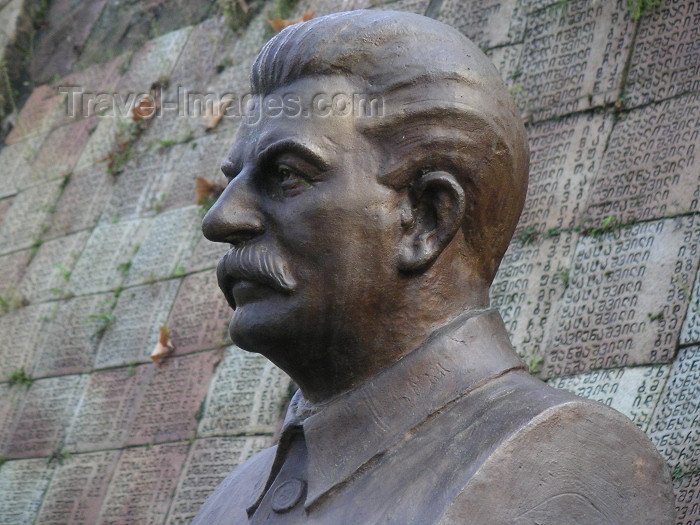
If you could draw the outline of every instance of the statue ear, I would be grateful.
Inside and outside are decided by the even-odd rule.
[[[462,224],[466,207],[465,191],[452,174],[442,171],[433,171],[421,176],[409,190],[410,209],[406,209],[402,217],[403,235],[401,241],[399,255],[399,269],[404,272],[415,272],[427,268],[448,245]]]

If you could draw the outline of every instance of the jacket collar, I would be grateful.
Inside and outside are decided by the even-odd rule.
[[[526,368],[513,349],[499,313],[495,310],[467,311],[432,334],[416,349],[362,385],[319,405],[309,405],[298,390],[293,398],[286,416],[276,456],[266,486],[251,504],[249,511],[254,510],[284,462],[288,446],[295,433],[303,430],[308,453],[308,487],[305,505],[308,509],[323,496],[347,480],[364,465],[399,441],[406,433],[442,407],[510,370]]]

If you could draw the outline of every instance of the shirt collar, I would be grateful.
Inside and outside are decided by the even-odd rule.
[[[445,405],[508,371],[526,367],[513,350],[499,313],[495,310],[473,310],[464,313],[432,334],[416,349],[362,385],[319,405],[309,405],[299,391],[295,395],[286,416],[275,460],[263,494],[256,494],[256,502],[260,500],[284,461],[287,446],[294,434],[303,428],[308,454],[308,487],[305,505],[307,509],[327,493],[345,481],[374,457],[388,449],[410,430]]]

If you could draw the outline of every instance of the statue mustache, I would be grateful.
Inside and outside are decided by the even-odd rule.
[[[297,283],[283,258],[278,254],[272,252],[264,247],[252,245],[246,245],[238,247],[233,247],[223,256],[217,268],[217,277],[219,285],[231,306],[235,308],[231,290],[235,283],[242,280],[254,281],[268,286],[283,293],[292,293],[296,288]]]

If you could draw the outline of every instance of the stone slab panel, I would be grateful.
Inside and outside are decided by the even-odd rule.
[[[687,300],[682,292],[684,282],[694,277],[699,259],[692,255],[689,246],[697,250],[700,234],[700,217],[689,216],[641,223],[615,230],[599,237],[591,236],[582,237],[577,247],[570,276],[570,283],[562,303],[553,334],[551,347],[545,357],[545,376],[571,375],[594,369],[668,362],[673,359],[687,307]]]
[[[23,406],[16,425],[7,446],[6,453],[7,457],[20,458],[46,456],[61,449],[62,442],[75,413],[78,404],[88,379],[87,375],[70,375],[38,380],[34,381],[28,391],[23,402]]]
[[[125,221],[120,223],[100,225],[93,230],[89,239],[71,274],[69,285],[70,292],[76,295],[95,293],[117,288],[122,282],[141,239],[143,229],[141,221]]]
[[[172,443],[149,447],[140,447],[124,450],[110,484],[96,525],[117,525],[127,523],[136,523],[144,525],[156,525],[164,522],[182,465],[186,458],[188,446],[186,443]]]
[[[51,115],[59,109],[63,98],[58,92],[55,86],[45,84],[34,89],[25,103],[19,113],[16,124],[5,139],[5,144],[13,144],[31,137],[42,135],[50,130],[51,120]]]
[[[0,318],[0,364],[1,381],[5,381],[12,372],[24,369],[26,373],[30,372],[33,364],[36,351],[44,337],[46,323],[50,321],[55,305],[50,303],[31,305],[8,313]]]
[[[516,236],[525,228],[533,228],[537,231],[544,233],[553,228],[560,229],[571,229],[577,226],[591,185],[600,166],[607,138],[611,131],[613,118],[609,115],[587,113],[533,125],[528,128],[530,152],[530,175],[527,194],[523,212],[520,219]]]
[[[31,249],[15,252],[11,254],[0,257],[0,268],[2,268],[2,272],[0,272],[0,296],[6,301],[17,297],[17,287],[26,269],[31,258]],[[1,307],[0,312],[4,309]]]
[[[188,356],[166,359],[159,367],[153,366],[149,367],[149,373],[143,378],[142,391],[139,404],[129,427],[127,446],[187,439],[193,437],[197,424],[196,416],[207,392],[216,365],[221,359],[221,351],[211,351]]]
[[[189,256],[184,264],[186,272],[193,272],[202,270],[215,268],[221,258],[228,250],[230,246],[225,243],[218,243],[210,241],[201,235]]]
[[[153,216],[162,211],[164,196],[175,175],[172,163],[174,159],[156,149],[147,148],[137,152],[134,147],[133,157],[126,162],[124,171],[114,178],[114,185],[110,199],[101,217],[102,223],[146,216]]]
[[[44,525],[92,525],[96,522],[104,496],[120,455],[120,451],[107,451],[90,454],[71,455],[56,466],[56,471],[41,504],[37,519],[37,523]]]
[[[42,135],[24,141],[6,145],[0,150],[0,166],[4,166],[0,173],[0,197],[10,196],[16,194],[20,186],[22,180],[29,171],[34,161],[41,146],[44,136]]]
[[[171,159],[171,168],[173,176],[163,198],[162,207],[166,209],[188,206],[197,202],[195,187],[195,177],[203,177],[214,183],[221,184],[226,180],[221,171],[220,167],[230,145],[216,135],[209,135],[198,140],[173,147],[166,153]]]
[[[632,53],[625,94],[625,102],[629,105],[641,105],[686,93],[700,91],[700,6],[695,0],[665,0],[661,4],[653,9],[651,13],[641,19]]]
[[[203,417],[200,423],[197,435],[203,437],[228,436],[244,434],[273,433],[281,416],[282,408],[288,400],[288,393],[291,381],[282,371],[260,355],[246,352],[232,345],[227,349],[224,359],[218,368],[208,394]]]
[[[700,112],[700,94],[681,97],[631,111],[621,120],[616,123],[594,184],[584,214],[584,219],[595,228],[605,217],[613,216],[620,222],[648,220],[700,210],[700,175],[697,170],[700,165],[700,121],[697,117]]]
[[[42,185],[33,187],[23,191],[16,196],[0,228],[0,253],[7,253],[17,250],[30,247],[40,239],[48,226],[53,207],[60,194],[62,187],[61,180],[55,180]]]
[[[392,10],[412,12],[413,13],[423,15],[425,14],[429,4],[429,0],[405,0],[391,1],[377,0],[372,3],[374,9],[375,8],[381,10]]]
[[[46,336],[38,348],[32,376],[39,377],[88,372],[92,370],[100,337],[109,324],[108,317],[114,305],[115,299],[111,292],[99,294],[76,297],[58,303],[57,309],[46,328]]]
[[[524,242],[517,237],[512,241],[502,261],[498,272],[490,289],[491,306],[499,309],[514,346],[534,372],[541,370],[543,356],[549,343],[549,338],[568,284],[571,263],[579,235],[574,232],[565,232],[549,237],[541,235],[529,242]]]
[[[126,129],[130,127],[133,121],[130,111],[131,107],[127,101],[115,98],[115,109],[109,111],[103,115],[98,115],[98,123],[90,135],[74,167],[74,171],[81,171],[95,164],[99,164],[106,173],[108,162],[108,155],[116,149],[119,134],[124,135]],[[120,104],[124,102],[124,107]]]
[[[91,229],[97,224],[100,217],[109,202],[114,184],[114,178],[106,173],[103,165],[97,164],[71,175],[55,207],[55,211],[51,219],[50,227],[45,236],[47,238],[55,238],[85,229]]]
[[[689,299],[689,304],[685,320],[681,331],[680,344],[685,345],[695,343],[700,343],[700,267],[698,273],[695,277],[694,284],[690,281],[681,285],[684,296]]]
[[[203,272],[192,274],[184,278],[179,290],[168,320],[168,326],[176,354],[181,354],[228,345],[232,344],[228,332],[228,324],[232,314],[232,310],[226,301],[217,284],[216,272],[212,269]]]
[[[71,173],[88,140],[90,135],[98,123],[97,117],[93,117],[55,128],[49,132],[42,144],[31,167],[20,180],[18,188],[22,189],[44,183],[50,180],[64,177]]]
[[[36,254],[32,259],[17,289],[21,296],[31,303],[46,301],[53,299],[63,298],[68,295],[68,283],[72,270],[90,235],[89,231],[84,231],[57,239],[45,242],[40,246]]]
[[[128,70],[122,76],[117,86],[117,92],[124,94],[134,92],[147,93],[153,82],[169,77],[182,50],[191,32],[191,26],[168,33],[158,38],[148,41],[135,53],[130,62]]]
[[[144,239],[132,262],[126,281],[127,286],[144,283],[154,279],[164,279],[178,274],[182,275],[185,271],[183,263],[193,248],[194,244],[201,233],[201,218],[195,205],[166,212],[146,221],[145,227],[147,228]]]
[[[670,372],[670,365],[652,366],[597,370],[580,375],[553,379],[549,382],[550,386],[566,390],[583,397],[601,402],[621,412],[639,426],[642,431],[647,431],[652,414],[660,398]]]
[[[372,0],[302,0],[297,6],[295,10],[295,14],[289,18],[298,17],[309,10],[313,11],[315,17],[323,16],[334,13],[349,11],[360,9],[367,9],[373,6]]]
[[[520,0],[479,0],[467,2],[460,0],[446,0],[443,4],[437,19],[454,27],[476,43],[482,49],[487,49],[493,47],[522,41],[525,28],[526,21]]]
[[[13,202],[15,198],[11,197],[4,198],[0,197],[0,227],[7,213]]]
[[[65,444],[66,450],[72,453],[119,448],[123,446],[128,436],[129,425],[138,405],[142,387],[149,372],[149,365],[142,365],[92,372],[89,379],[75,417],[67,434]]]
[[[96,368],[120,366],[135,362],[150,362],[150,356],[159,338],[160,329],[166,322],[180,284],[180,278],[127,289],[122,292],[112,313],[114,320],[106,330],[99,346],[95,364]]]
[[[700,473],[695,473],[684,476],[673,481],[676,505],[676,525],[694,525],[700,522]]]
[[[10,385],[7,383],[0,383],[0,421],[3,423],[0,426],[0,456],[6,456],[6,449],[13,430],[18,422],[19,413],[21,412],[22,405],[26,392],[26,386],[22,385]]]
[[[191,448],[173,499],[166,524],[171,525],[189,525],[207,498],[233,469],[254,454],[269,446],[270,436],[257,436],[255,437],[234,437],[204,438],[195,440]]]
[[[648,432],[649,437],[673,470],[688,473],[700,470],[700,346],[695,345],[679,350],[678,357],[672,365],[670,375],[658,404],[653,414]]]
[[[625,65],[634,32],[634,24],[630,19],[624,0],[601,2],[593,0],[570,1],[529,14],[521,61],[522,75],[517,81],[524,92],[524,106],[532,119],[538,121],[588,109],[592,107],[613,102],[619,98]]]
[[[487,55],[499,72],[505,84],[510,90],[512,96],[518,103],[519,88],[514,86],[521,74],[520,66],[520,62],[522,54],[523,44],[513,44],[491,49],[486,51]]]
[[[48,464],[46,458],[8,461],[0,469],[0,492],[3,496],[0,500],[0,525],[7,525],[30,524],[34,523],[40,506],[42,497],[49,483],[53,470],[53,465]]]

